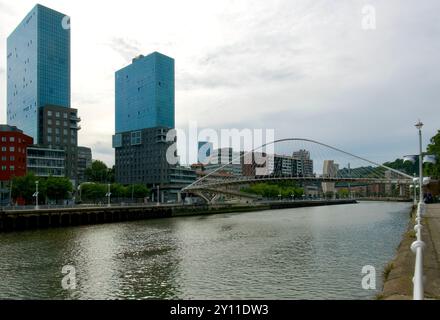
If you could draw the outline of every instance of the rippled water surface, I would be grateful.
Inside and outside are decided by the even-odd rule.
[[[222,215],[167,219],[105,225],[35,231],[0,235],[0,298],[37,299],[146,299],[150,298],[215,299],[372,299],[379,291],[364,291],[361,286],[363,265],[371,265],[377,268],[377,290],[381,288],[383,267],[393,256],[409,221],[410,204],[370,202],[354,205],[293,209]],[[61,271],[64,265],[75,265],[77,289],[69,291],[63,290],[61,284],[63,275]]]

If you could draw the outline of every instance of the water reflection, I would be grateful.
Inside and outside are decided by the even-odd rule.
[[[379,280],[382,268],[392,257],[408,222],[409,205],[390,203],[362,203],[358,205],[294,209],[237,214],[169,219],[18,233],[0,235],[0,298],[37,299],[216,299],[368,299],[378,293],[361,289],[361,271],[364,264],[377,267]],[[72,292],[61,289],[62,269],[63,265],[72,265],[76,267],[77,289]]]

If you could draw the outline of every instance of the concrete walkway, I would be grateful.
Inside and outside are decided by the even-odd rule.
[[[424,260],[424,271],[426,276],[425,293],[426,298],[440,299],[440,204],[432,204],[427,206],[427,211],[423,222],[425,227],[423,234],[423,239],[426,244],[426,248]]]
[[[397,255],[394,261],[390,263],[389,274],[384,284],[384,289],[380,298],[388,300],[412,300],[413,292],[413,287],[412,280],[414,273],[415,256],[410,249],[411,244],[415,241],[415,232],[413,231],[415,222],[414,211],[409,227],[409,231],[405,234],[401,243],[398,249]],[[424,255],[424,273],[426,278],[425,287],[425,295],[426,299],[440,299],[440,204],[431,204],[427,206],[427,211],[422,223],[424,227],[422,234],[423,240],[426,244]]]

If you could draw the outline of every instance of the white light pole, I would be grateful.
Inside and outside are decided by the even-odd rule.
[[[109,182],[108,187],[108,191],[106,195],[108,198],[108,205],[106,206],[111,207],[111,186]]]
[[[420,199],[420,203],[423,203],[424,201],[423,188],[423,159],[422,130],[422,129],[424,125],[419,119],[419,122],[414,126],[418,129],[419,133],[419,146],[420,150],[419,161],[419,171],[420,171],[419,175],[420,195],[419,194]]]
[[[160,187],[161,186],[157,185],[157,206],[159,206],[161,201],[160,196]]]
[[[34,196],[36,199],[36,201],[35,210],[39,210],[39,201],[38,197],[39,193],[38,186],[39,188],[39,181],[37,181],[35,182],[36,186],[36,191],[34,195]]]

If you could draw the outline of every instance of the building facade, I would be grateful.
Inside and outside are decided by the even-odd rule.
[[[306,150],[300,150],[295,152],[294,152],[292,156],[296,159],[299,160],[297,170],[298,176],[303,177],[313,177],[314,175],[314,163],[312,159],[311,158],[310,152]]]
[[[156,52],[146,56],[141,55],[133,59],[132,64],[116,72],[115,77],[115,128],[116,133],[120,133],[158,127],[175,128],[175,100],[174,59]]]
[[[196,175],[192,169],[182,167],[178,164],[168,162],[167,153],[176,141],[168,141],[167,136],[175,125],[175,108],[174,59],[157,52],[145,56],[141,55],[132,60],[130,65],[116,72],[115,77],[115,134],[113,138],[113,147],[115,151],[115,181],[122,184],[144,184],[152,189],[152,199],[162,201],[180,201],[180,190],[187,185],[195,181]],[[174,155],[177,159],[177,150]]]
[[[64,150],[65,158],[65,175],[70,178],[75,185],[78,180],[78,132],[81,128],[79,124],[81,120],[77,115],[77,109],[71,108],[67,108],[56,106],[48,106],[50,105],[40,108],[40,124],[39,137],[40,145],[52,149],[60,149]]]
[[[32,137],[24,134],[23,131],[14,126],[4,125],[0,125],[0,148],[1,152],[0,165],[0,181],[10,181],[13,177],[24,176],[27,172],[26,164],[27,158],[27,149],[33,142]]]
[[[199,142],[198,143],[198,163],[203,164],[208,164],[210,160],[211,155],[212,155],[214,150],[213,143],[205,141],[201,141]]]
[[[243,171],[242,164],[242,153],[235,151],[231,148],[220,148],[222,149],[217,149],[213,151],[208,164],[205,167],[205,171],[208,173],[216,171],[220,171],[229,173],[235,176],[242,176]]]
[[[334,160],[325,160],[323,164],[323,177],[326,178],[336,178],[339,170],[339,165],[335,164]],[[322,191],[324,195],[330,194],[334,194],[336,193],[335,182],[323,182],[322,185]]]
[[[86,170],[92,166],[92,152],[91,148],[85,147],[78,147],[78,166],[77,164],[78,170],[78,183],[80,184],[87,181],[86,173]]]
[[[78,179],[77,174],[77,138],[80,127],[76,109],[71,108],[70,18],[64,14],[38,4],[28,14],[7,39],[7,124],[18,125],[24,133],[32,137],[37,148],[51,150],[63,150],[65,156],[64,173],[75,185]]]
[[[125,184],[145,184],[150,186],[157,185],[165,185],[169,183],[169,178],[171,166],[166,159],[166,152],[173,142],[167,142],[165,138],[170,128],[149,128],[147,129],[116,134],[113,139],[113,146],[115,149],[115,178],[118,183]]]
[[[39,177],[47,177],[51,176],[56,177],[66,177],[66,160],[65,151],[59,147],[58,149],[38,146],[32,146],[27,148],[27,170],[32,173]]]
[[[70,108],[70,27],[68,27],[69,19],[66,15],[43,6],[37,4],[16,28],[7,39],[7,123],[21,128],[24,133],[32,137],[35,143],[39,143],[39,108],[49,105],[55,105]]]

